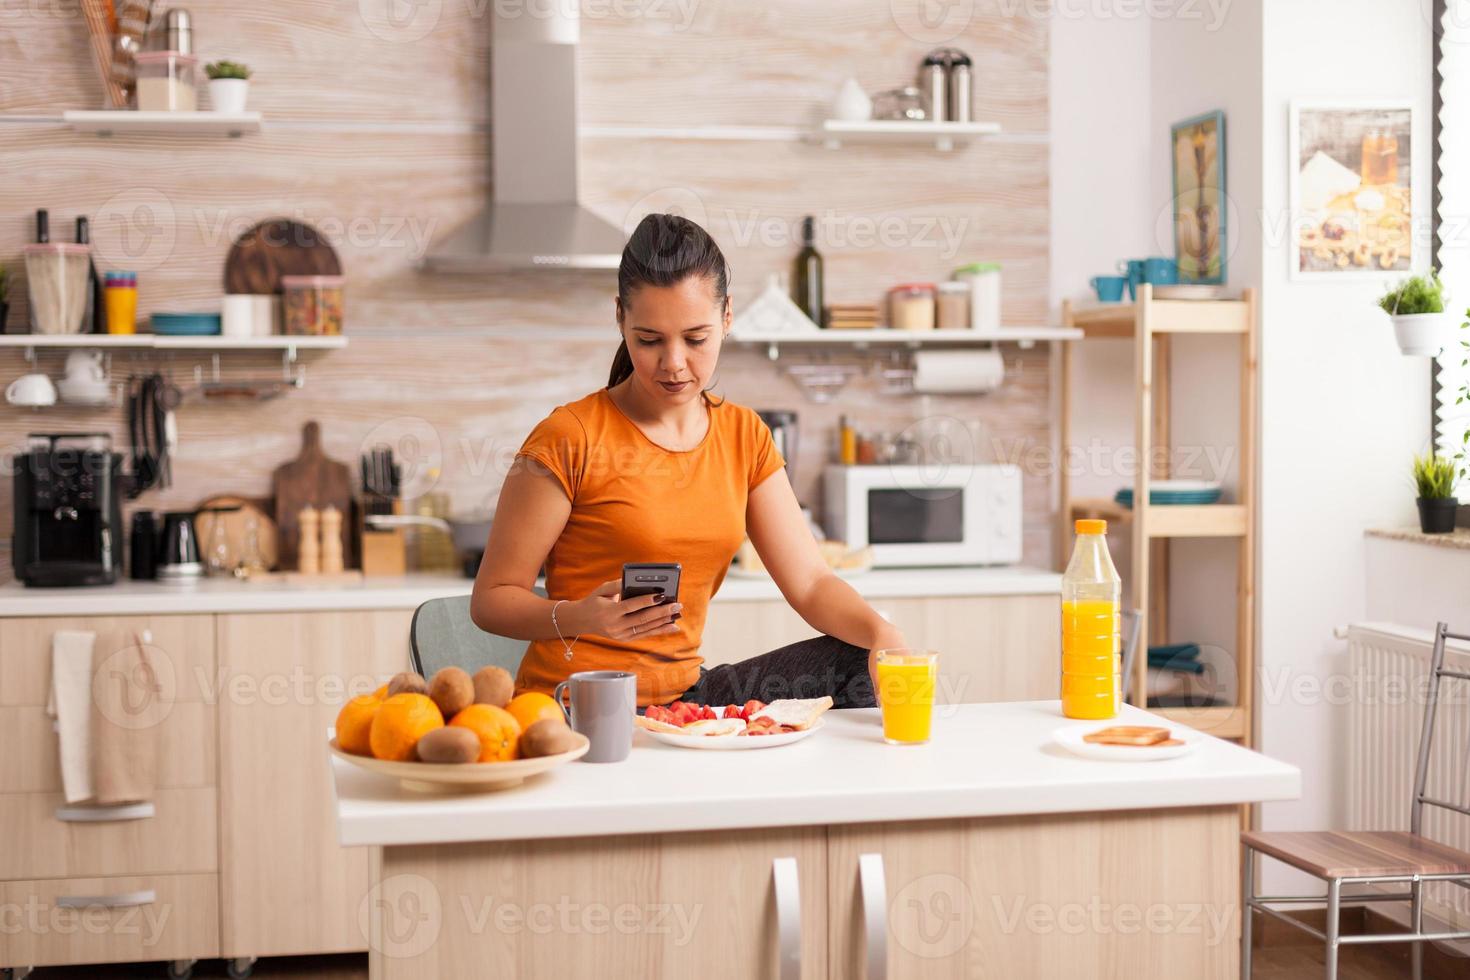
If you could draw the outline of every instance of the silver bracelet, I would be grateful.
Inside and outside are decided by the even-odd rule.
[[[573,659],[573,646],[580,638],[581,634],[577,635],[569,645],[565,639],[559,626],[557,619],[556,612],[559,605],[570,600],[563,599],[556,601],[553,605],[551,612],[551,618],[559,640],[563,644],[565,652],[565,660],[570,661]]]

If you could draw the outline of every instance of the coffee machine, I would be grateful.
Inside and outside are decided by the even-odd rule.
[[[14,512],[13,565],[17,578],[29,586],[51,587],[113,584],[120,568],[122,543],[121,502],[123,487],[121,455],[113,452],[109,434],[82,433],[78,434],[30,434],[25,452],[14,458]]]

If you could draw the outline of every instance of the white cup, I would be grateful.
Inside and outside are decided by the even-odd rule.
[[[228,337],[248,337],[254,334],[254,313],[256,297],[248,294],[226,294],[222,300],[222,320],[221,335]]]
[[[252,333],[256,336],[270,336],[276,333],[276,298],[272,295],[250,295],[252,314]]]
[[[57,402],[57,390],[48,376],[40,373],[32,373],[17,378],[6,389],[6,399],[9,404],[26,407],[49,407]]]
[[[80,386],[91,385],[101,386],[105,380],[105,373],[103,367],[103,355],[101,351],[79,350],[68,353],[65,370],[65,380]]]

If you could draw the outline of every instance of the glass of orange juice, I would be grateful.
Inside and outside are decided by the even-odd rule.
[[[897,745],[920,744],[929,741],[936,683],[938,652],[928,650],[903,649],[887,649],[876,652],[877,698],[882,711],[883,735],[886,742]]]

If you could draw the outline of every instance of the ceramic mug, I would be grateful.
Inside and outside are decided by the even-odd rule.
[[[49,407],[57,402],[57,390],[48,376],[40,373],[32,373],[17,378],[6,388],[5,397],[9,404],[25,407]]]
[[[65,379],[78,385],[103,385],[105,381],[105,372],[103,366],[103,355],[101,351],[78,350],[69,353],[66,360]]]
[[[1172,259],[1157,257],[1151,257],[1143,260],[1142,282],[1158,285],[1172,285],[1178,283],[1178,270],[1177,263]]]
[[[1144,281],[1145,260],[1139,259],[1121,260],[1117,263],[1117,271],[1124,276],[1130,300],[1137,300],[1137,287]]]
[[[1129,285],[1129,280],[1124,276],[1099,276],[1090,280],[1091,287],[1095,290],[1099,300],[1105,303],[1116,303],[1122,300],[1125,286]]]
[[[594,763],[620,762],[627,758],[631,750],[635,716],[637,709],[637,677],[631,672],[602,670],[577,672],[556,686],[553,697],[562,708],[572,729],[586,736],[592,745],[580,761]],[[570,692],[570,710],[564,705],[563,692]]]

